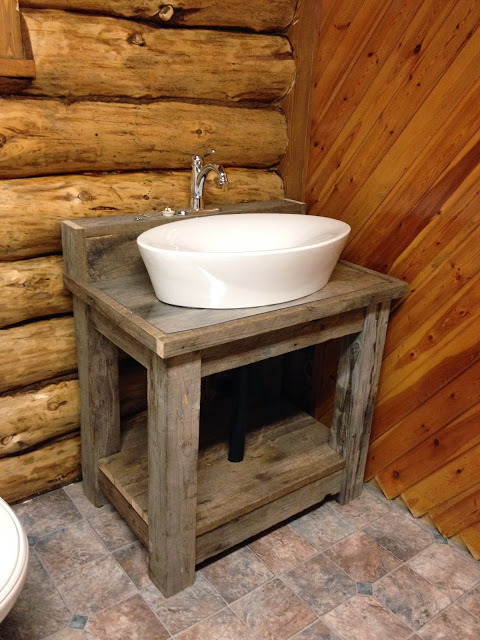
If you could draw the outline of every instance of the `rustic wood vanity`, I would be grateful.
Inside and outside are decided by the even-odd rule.
[[[328,285],[310,296],[287,303],[247,309],[215,310],[182,308],[164,304],[156,298],[136,245],[137,235],[152,227],[179,219],[152,215],[64,221],[63,234],[66,285],[73,294],[81,394],[82,469],[85,494],[97,507],[109,500],[149,550],[151,579],[167,597],[193,584],[196,564],[321,501],[329,493],[344,504],[360,494],[391,299],[405,295],[405,282],[344,262],[339,262]],[[202,410],[202,424],[212,421],[205,437],[200,426],[201,378],[323,343],[334,338],[342,338],[333,419],[330,429],[288,402],[259,403],[258,410],[251,412],[243,462],[229,463],[227,439],[210,436],[225,419],[219,409]],[[148,418],[131,420],[127,429],[119,424],[118,347],[147,368]],[[304,205],[289,199],[221,208],[220,214],[259,212],[305,213]]]

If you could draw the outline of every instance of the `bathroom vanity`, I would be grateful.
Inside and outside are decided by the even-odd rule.
[[[168,224],[172,219],[156,215],[79,220],[62,223],[66,284],[73,294],[81,396],[83,482],[86,495],[98,506],[109,500],[149,550],[151,579],[166,597],[193,584],[196,564],[321,501],[328,494],[336,495],[344,504],[361,493],[369,436],[391,299],[405,295],[406,283],[345,262],[339,262],[328,285],[312,295],[286,303],[246,309],[190,309],[163,304],[156,298],[136,245],[137,235],[159,224]],[[203,411],[200,428],[201,383],[202,378],[323,343],[334,338],[342,338],[333,419],[331,430],[285,400],[262,402],[251,412],[243,462],[228,462],[228,441],[217,435],[223,433],[227,414],[214,408]],[[131,420],[125,429],[119,422],[118,347],[133,357],[148,370],[148,417]],[[304,204],[288,200],[223,207],[219,214],[266,212],[305,213]]]

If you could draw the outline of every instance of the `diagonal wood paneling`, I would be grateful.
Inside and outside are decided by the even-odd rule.
[[[401,495],[416,516],[428,513],[444,535],[459,534],[476,558],[480,556],[480,464],[479,411],[480,341],[479,310],[480,264],[480,5],[473,0],[421,0],[392,0],[388,3],[331,1],[324,6],[317,62],[306,199],[311,213],[343,219],[353,227],[344,258],[404,279],[410,283],[408,295],[394,307],[387,339],[365,478],[375,478],[389,498]],[[317,414],[328,415],[331,406],[327,391],[317,399]]]

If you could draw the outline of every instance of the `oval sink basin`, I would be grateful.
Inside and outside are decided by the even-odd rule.
[[[251,213],[220,215],[183,220],[158,226],[143,233],[136,239],[157,297],[168,304],[190,307],[219,309],[255,307],[285,302],[309,295],[326,285],[344,246],[350,230],[349,224],[331,218],[293,214]]]

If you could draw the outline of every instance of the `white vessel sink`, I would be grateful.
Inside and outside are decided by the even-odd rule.
[[[330,218],[295,214],[251,213],[218,215],[177,221],[153,228],[139,235],[137,242],[157,297],[168,304],[190,307],[219,309],[255,307],[285,302],[309,295],[326,285],[344,246],[350,230],[349,224]]]

